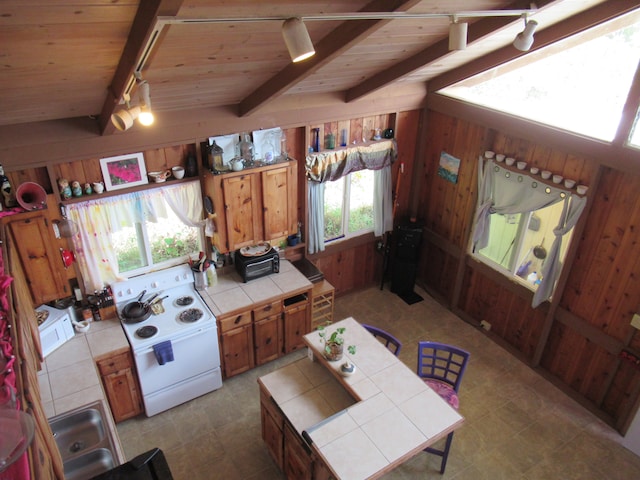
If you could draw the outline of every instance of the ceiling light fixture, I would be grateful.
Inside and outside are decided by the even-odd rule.
[[[306,59],[314,55],[315,51],[308,32],[304,23],[300,17],[293,17],[285,20],[282,26],[282,32],[286,46],[293,62],[295,63]]]
[[[534,41],[534,33],[538,25],[538,23],[534,20],[527,20],[527,15],[525,14],[521,17],[523,17],[525,23],[525,27],[523,31],[518,34],[514,40],[513,46],[517,49],[524,52],[529,51]]]
[[[467,45],[467,39],[468,23],[463,22],[459,24],[457,16],[451,16],[451,21],[449,31],[449,50],[464,50]]]
[[[138,93],[140,105],[131,107],[130,102],[130,97],[128,93],[124,94],[123,98],[126,105],[126,109],[121,110],[111,115],[111,120],[113,124],[118,130],[125,131],[132,127],[136,118],[143,125],[148,126],[154,123],[154,117],[151,110],[150,89],[148,82],[142,79],[139,72],[135,72],[136,83],[138,84]]]

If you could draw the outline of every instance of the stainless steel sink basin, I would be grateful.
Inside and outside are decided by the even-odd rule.
[[[83,480],[91,478],[101,473],[108,471],[116,466],[112,452],[105,448],[97,448],[89,451],[81,455],[75,457],[64,462],[64,468],[65,480]]]
[[[89,449],[98,447],[105,437],[105,428],[102,414],[97,408],[88,408],[72,414],[66,415],[59,419],[50,421],[50,425],[53,432],[56,443],[61,454],[63,461]]]
[[[98,401],[85,406],[49,419],[49,423],[62,458],[66,480],[84,480],[116,467],[114,444],[106,423],[106,416],[102,402]]]

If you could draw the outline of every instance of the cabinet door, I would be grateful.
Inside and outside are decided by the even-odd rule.
[[[226,332],[221,335],[221,347],[224,366],[225,377],[227,378],[244,372],[254,367],[253,325],[249,324]]]
[[[261,398],[261,417],[262,437],[270,453],[280,470],[283,470],[283,450],[284,438],[282,429],[284,424],[281,416],[278,416],[273,409],[269,409],[265,403],[269,401],[269,399],[265,400]]]
[[[256,366],[261,365],[269,361],[277,359],[283,353],[282,316],[278,313],[254,323],[255,349],[255,356]]]
[[[70,293],[70,289],[61,275],[61,270],[63,266],[60,254],[55,248],[49,232],[48,220],[42,215],[12,221],[8,224],[27,279],[34,304],[39,305],[57,299],[67,297]]]
[[[311,480],[312,476],[313,466],[312,459],[309,453],[303,445],[301,440],[287,423],[284,430],[284,471],[286,479],[295,480]]]
[[[100,372],[101,377],[114,420],[117,422],[139,415],[143,410],[138,381],[134,369],[133,360],[130,352],[125,352],[97,362],[98,371]]]
[[[265,240],[270,240],[282,237],[290,234],[289,209],[290,202],[295,200],[289,197],[288,176],[288,169],[285,167],[279,169],[269,170],[262,173],[263,208],[264,224],[264,232]]]
[[[308,302],[285,308],[284,315],[284,352],[289,353],[300,348],[306,347],[302,337],[308,333],[310,323]]]
[[[228,246],[231,251],[242,247],[253,245],[262,240],[262,219],[259,213],[260,185],[257,179],[257,174],[247,174],[223,179],[223,185]]]
[[[142,412],[142,405],[139,392],[137,388],[137,379],[131,369],[126,369],[101,377],[112,413],[115,422],[119,422],[123,420],[137,416]]]

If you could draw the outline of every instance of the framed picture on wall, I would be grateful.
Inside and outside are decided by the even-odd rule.
[[[123,155],[100,159],[100,163],[105,187],[107,191],[111,191],[146,184],[148,181],[143,153],[134,153]]]

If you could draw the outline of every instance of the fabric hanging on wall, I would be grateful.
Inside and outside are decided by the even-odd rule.
[[[316,182],[334,181],[350,173],[366,169],[373,170],[379,170],[394,163],[397,157],[397,145],[394,139],[369,144],[344,148],[344,149],[311,154],[306,157],[305,169],[308,180]]]
[[[166,186],[161,188],[72,204],[67,207],[69,218],[79,226],[78,233],[72,237],[78,266],[82,274],[86,291],[101,290],[105,285],[125,279],[119,274],[117,258],[111,244],[111,234],[124,228],[147,221],[156,222],[160,219],[167,217],[167,206],[171,209],[182,222],[191,227],[203,227],[205,224],[201,190],[199,182],[195,181],[172,186]]]

